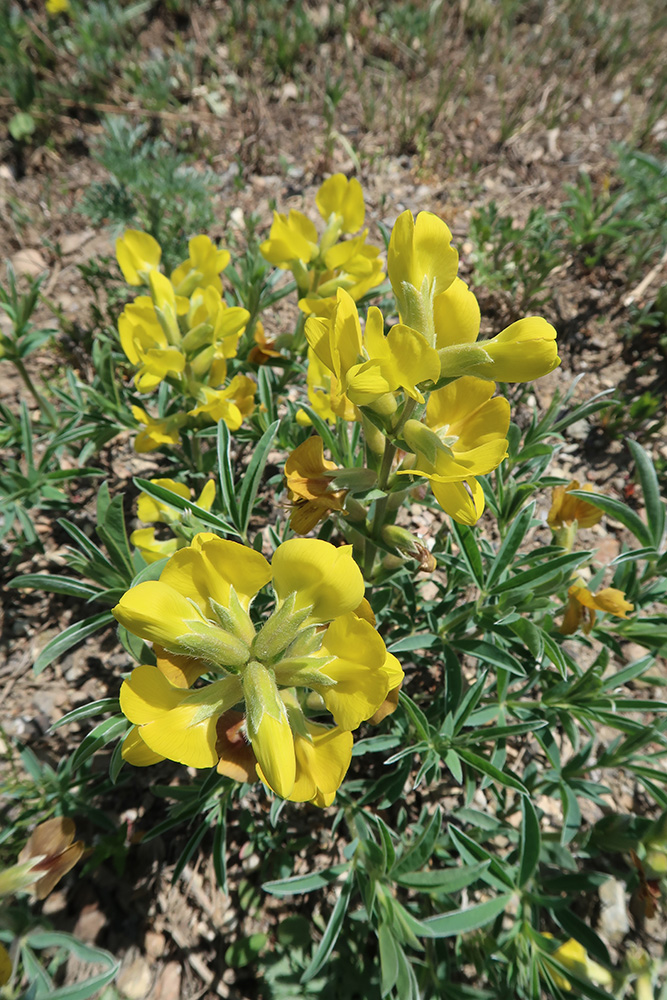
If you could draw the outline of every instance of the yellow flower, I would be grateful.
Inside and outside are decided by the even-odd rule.
[[[347,490],[336,490],[331,488],[331,478],[325,474],[337,468],[334,463],[324,459],[322,439],[318,436],[312,436],[295,449],[289,456],[285,465],[285,473],[289,498],[293,505],[290,524],[295,534],[304,535],[309,533],[319,521],[325,520],[332,511],[342,511]]]
[[[196,287],[213,287],[218,293],[222,293],[222,283],[219,275],[228,265],[231,259],[228,250],[217,248],[207,235],[199,235],[190,239],[188,245],[189,257],[176,268],[171,275],[171,281],[179,295],[189,296]]]
[[[360,412],[357,408],[339,389],[339,384],[336,378],[310,347],[308,353],[307,385],[309,401],[312,408],[319,416],[331,423],[335,423],[337,416],[349,422],[359,420]],[[300,421],[297,414],[297,421],[310,424],[310,417],[305,421]]]
[[[205,532],[169,560],[157,581],[141,582],[125,594],[112,613],[132,634],[155,644],[157,666],[138,666],[121,688],[121,709],[137,729],[128,736],[123,752],[128,760],[142,764],[165,757],[195,767],[215,766],[220,759],[219,718],[244,701],[246,722],[240,731],[247,735],[257,760],[257,775],[281,797],[329,805],[350,763],[351,731],[377,711],[402,679],[402,670],[370,622],[361,616],[364,586],[361,572],[353,561],[351,546],[339,548],[318,539],[290,540],[278,546],[271,565],[256,551]],[[333,730],[312,721],[304,714],[305,696],[299,698],[293,689],[315,691],[334,719]],[[249,614],[253,597],[270,581],[276,597],[275,611],[261,623],[254,623]],[[192,690],[191,685],[206,672],[215,678],[204,686]]]
[[[609,613],[616,617],[627,618],[628,612],[634,611],[634,605],[626,601],[624,593],[616,588],[606,588],[593,595],[585,586],[581,580],[576,580],[568,590],[568,601],[563,622],[560,629],[561,634],[568,635],[573,634],[582,623],[584,632],[589,634],[595,623],[598,611]]]
[[[336,291],[342,287],[356,301],[382,282],[384,278],[383,264],[380,258],[380,248],[364,242],[367,232],[360,237],[336,245],[325,256],[325,264],[327,268],[319,277],[315,287],[310,289],[306,295],[299,300],[299,307],[303,312],[326,318],[330,316],[336,303]]]
[[[552,496],[552,504],[546,521],[554,531],[576,522],[579,528],[588,528],[598,523],[602,517],[602,511],[593,505],[581,499],[569,496],[569,491],[582,489],[586,491],[592,492],[592,487],[586,483],[582,488],[577,480],[573,480],[566,486],[558,486],[553,489]]]
[[[458,264],[458,252],[451,246],[452,235],[445,223],[432,213],[424,212],[419,213],[415,222],[410,211],[405,211],[397,218],[389,242],[387,271],[399,308],[402,320],[425,337],[431,347],[435,347],[433,316],[433,298],[450,287],[457,274]]]
[[[348,240],[340,240],[341,234],[357,232],[363,224],[365,209],[361,185],[354,179],[349,180],[340,172],[324,181],[316,197],[316,204],[325,224],[324,233],[319,237],[315,226],[303,213],[293,210],[287,215],[275,212],[269,238],[261,244],[260,249],[266,260],[278,267],[291,270],[295,278],[300,297],[299,306],[304,312],[328,316],[329,303],[339,287],[345,288],[355,300],[382,281],[383,274],[379,248],[366,244],[367,230]]]
[[[140,407],[132,406],[131,411],[136,421],[143,425],[140,429],[135,440],[134,447],[138,453],[145,453],[158,449],[163,445],[178,444],[180,439],[180,431],[187,419],[186,414],[178,414],[168,417],[155,419]]]
[[[142,491],[138,499],[137,512],[139,519],[145,522],[155,522],[171,524],[180,520],[181,512],[170,507],[165,503],[155,499]],[[191,500],[191,491],[186,485],[167,478],[168,479],[152,479],[150,482],[170,491],[184,499]],[[198,506],[210,511],[215,498],[216,490],[214,480],[209,480],[204,486],[199,496],[195,502]]]
[[[200,385],[198,393],[199,404],[193,409],[187,412],[190,417],[204,416],[207,420],[218,423],[222,419],[231,430],[236,430],[241,426],[244,417],[250,415],[254,409],[254,396],[256,389],[256,383],[245,375],[236,375],[227,386],[221,389],[213,389],[208,386]]]
[[[476,298],[465,283],[457,277],[446,291],[436,296],[433,303],[435,342],[441,361],[441,376],[453,378],[469,374],[482,378],[510,383],[530,381],[548,374],[561,363],[557,353],[555,329],[542,317],[527,317],[516,322],[492,339],[479,341],[481,315]]]
[[[130,542],[137,547],[146,562],[151,563],[171,555],[187,543],[183,536],[164,540],[156,539],[154,528],[140,528],[131,533]],[[184,513],[142,492],[139,497],[137,507],[137,515],[141,521],[163,523],[179,528]],[[190,500],[191,493],[188,487],[171,479],[154,479],[150,482],[169,490],[184,499]],[[196,501],[197,506],[210,511],[215,497],[215,483],[210,479],[205,485]]]
[[[186,362],[184,354],[176,346],[170,346],[163,329],[156,316],[151,299],[145,296],[139,296],[134,302],[127,305],[119,318],[118,324],[121,344],[128,359],[139,368],[134,381],[139,392],[149,392],[156,388],[164,378],[171,374],[180,375],[184,370]]]
[[[473,525],[484,511],[484,494],[475,476],[487,474],[497,467],[507,455],[506,435],[509,427],[510,411],[508,401],[502,397],[493,397],[494,385],[484,380],[466,376],[431,394],[427,406],[425,424],[409,419],[402,432],[405,440],[416,456],[416,467],[399,470],[398,475],[413,475],[428,479],[437,502],[456,522]]]
[[[147,233],[136,230],[128,230],[116,240],[116,256],[123,276],[129,285],[137,286],[148,283],[149,274],[159,268],[161,256],[161,248],[157,241]],[[49,0],[54,4],[59,5],[64,0]]]
[[[561,989],[571,991],[572,985],[568,979],[550,965],[549,958],[553,959],[583,979],[603,987],[610,987],[613,983],[613,977],[609,970],[590,959],[584,947],[576,939],[570,938],[556,949],[551,955],[547,957],[547,962],[550,966],[550,973],[556,985]],[[550,939],[553,937],[550,933],[545,932],[543,936]]]
[[[175,538],[161,540],[156,537],[155,528],[148,527],[134,530],[130,536],[130,541],[139,551],[143,559],[148,563],[155,562],[172,555],[186,543],[183,539]]]
[[[206,363],[202,364],[198,357],[192,363],[199,378],[204,375],[212,361],[219,358],[231,358],[236,355],[239,338],[242,334],[250,317],[250,313],[245,308],[228,306],[214,286],[195,288],[191,294],[185,323],[187,330],[183,338],[182,348],[190,355],[208,351]]]
[[[268,239],[260,245],[260,251],[268,262],[282,269],[289,269],[296,260],[307,265],[318,256],[317,231],[313,223],[302,213],[292,209],[288,216],[274,211],[273,222]]]
[[[280,357],[281,355],[280,351],[275,349],[276,342],[267,338],[262,322],[258,320],[256,323],[253,337],[255,344],[248,354],[248,362],[252,364],[262,365],[267,363],[271,358]]]
[[[316,205],[325,223],[337,218],[341,220],[341,228],[343,232],[351,233],[356,232],[363,226],[365,215],[365,208],[362,188],[358,181],[354,178],[348,180],[343,173],[338,173],[326,179],[320,187],[316,196]]]
[[[305,332],[309,345],[321,362],[334,376],[340,392],[356,405],[372,404],[385,395],[401,388],[410,396],[421,403],[425,400],[416,385],[421,382],[437,380],[440,368],[437,353],[420,333],[401,324],[394,326],[386,338],[384,334],[384,320],[379,309],[371,307],[368,312],[365,334],[362,336],[357,307],[351,296],[344,289],[338,289],[335,309],[328,321],[312,316],[306,321]]]

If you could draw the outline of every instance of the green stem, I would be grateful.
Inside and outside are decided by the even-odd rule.
[[[14,358],[13,362],[25,385],[35,400],[43,416],[46,418],[53,428],[57,428],[57,419],[53,410],[47,402],[40,395],[25,367],[19,358]]]
[[[371,580],[377,549],[377,543],[381,536],[382,529],[386,521],[388,498],[386,494],[375,502],[370,534],[366,540],[364,562],[364,574],[367,580]],[[378,476],[377,486],[381,491],[386,491],[389,481],[393,464],[398,448],[387,437]],[[392,437],[399,436],[405,424],[415,410],[416,401],[409,397],[404,404],[399,418],[391,433]]]

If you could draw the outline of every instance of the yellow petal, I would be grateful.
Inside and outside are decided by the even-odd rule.
[[[491,363],[477,367],[475,371],[479,376],[505,382],[525,382],[544,376],[560,365],[560,359],[557,354],[556,331],[547,321],[540,317],[527,317],[513,324],[489,341],[477,342],[493,358]]]
[[[293,736],[286,709],[272,675],[266,667],[256,661],[250,661],[243,673],[243,691],[246,704],[248,736],[258,761],[257,772],[261,780],[283,798],[288,798],[294,786],[296,775],[296,765]]]
[[[310,739],[295,732],[294,743],[296,759],[296,781],[289,800],[300,802],[316,800],[317,805],[322,796],[329,804],[343,780],[350,765],[353,741],[351,732],[307,722],[307,729]]]
[[[360,184],[355,178],[347,179],[341,172],[326,179],[320,187],[316,197],[316,205],[323,219],[327,222],[332,215],[340,215],[343,219],[343,231],[351,233],[356,231],[362,227],[365,215],[363,192]]]
[[[178,646],[178,640],[192,631],[188,623],[206,624],[206,620],[199,610],[180,593],[170,586],[160,581],[145,581],[127,591],[112,611],[117,620],[135,635],[170,649]],[[181,553],[176,553],[170,561],[178,558]],[[173,651],[181,651],[177,648]]]
[[[439,349],[462,343],[474,343],[479,335],[481,320],[481,311],[475,295],[470,291],[466,283],[456,276],[451,285],[434,299],[434,322],[436,334],[436,348]]]
[[[441,483],[431,482],[432,492],[443,510],[459,523],[473,525],[478,521],[484,510],[485,504],[483,491],[477,480],[472,477],[465,482]]]
[[[345,730],[355,729],[366,719],[370,718],[384,700],[389,690],[390,671],[385,668],[387,653],[383,640],[370,624],[352,613],[335,620],[327,629],[322,644],[322,654],[334,656],[333,661],[320,668],[320,672],[336,682],[334,686],[323,686],[319,691],[338,725]],[[399,664],[398,670],[402,679],[402,671]],[[395,664],[391,663],[392,673]]]
[[[131,765],[140,767],[147,766],[157,763],[165,759],[162,755],[156,753],[150,749],[141,737],[139,728],[135,725],[128,733],[123,742],[121,752],[123,759]]]
[[[290,539],[279,546],[272,560],[273,584],[278,600],[282,603],[293,591],[297,593],[296,610],[312,605],[311,621],[326,622],[356,609],[364,596],[364,583],[362,573],[353,559],[352,545],[337,548],[330,543],[317,539]]]
[[[146,283],[148,272],[159,267],[161,256],[161,248],[155,239],[147,233],[135,230],[127,230],[122,236],[116,240],[116,256],[123,275],[128,284],[136,286]]]
[[[420,292],[425,277],[427,279],[428,289],[438,295],[449,287],[456,276],[458,267],[458,253],[451,245],[452,235],[446,224],[434,214],[426,212],[419,213],[415,222],[409,209],[399,216],[392,230],[388,252],[388,274],[399,305],[405,296],[401,284],[406,281]]]

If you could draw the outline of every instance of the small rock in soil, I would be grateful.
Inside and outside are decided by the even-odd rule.
[[[601,909],[598,925],[598,930],[605,939],[612,944],[619,944],[630,929],[626,903],[625,890],[623,883],[611,877],[600,886],[599,893]]]

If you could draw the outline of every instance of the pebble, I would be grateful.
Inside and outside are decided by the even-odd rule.
[[[626,901],[624,884],[614,878],[610,878],[599,887],[599,896],[601,904],[601,910],[598,922],[598,930],[605,939],[613,945],[620,943],[630,929]]]

